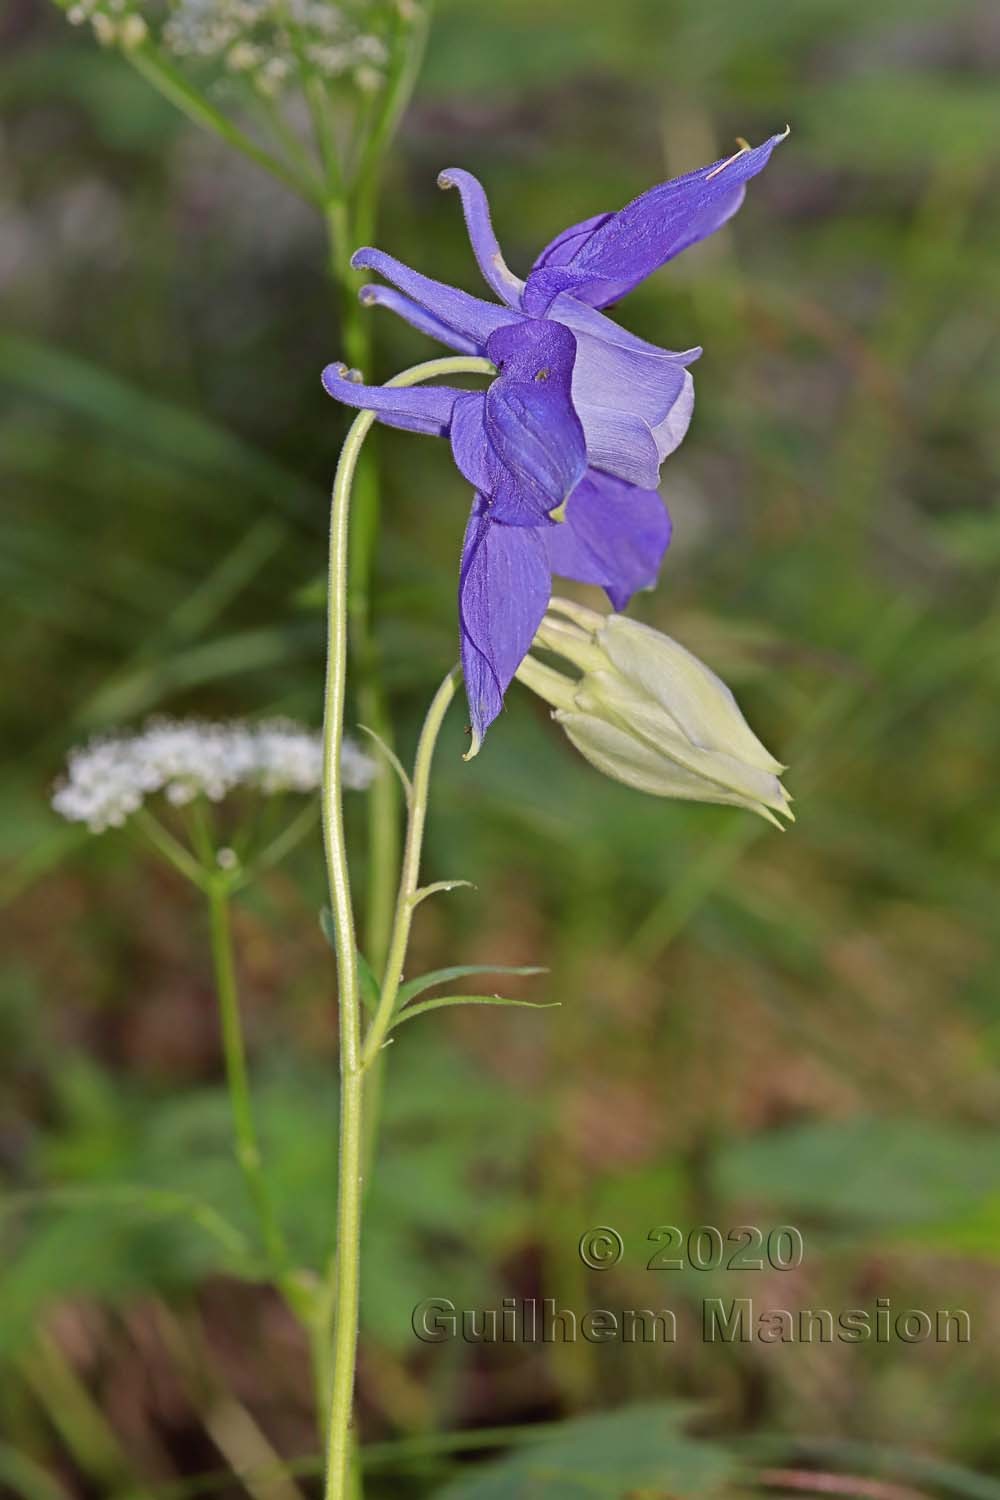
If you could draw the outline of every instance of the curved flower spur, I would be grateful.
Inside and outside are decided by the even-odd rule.
[[[400,428],[449,437],[457,467],[476,491],[461,560],[459,592],[461,650],[475,754],[546,611],[553,574],[604,587],[615,610],[622,610],[636,590],[654,583],[670,537],[670,522],[656,489],[662,462],[683,440],[693,410],[693,382],[688,367],[702,351],[668,352],[629,333],[601,312],[686,248],[709,236],[740,208],[747,181],[762,170],[787,130],[759,145],[648,190],[619,212],[601,214],[565,230],[542,251],[524,282],[507,267],[494,234],[483,187],[461,168],[442,172],[438,183],[458,190],[473,250],[484,278],[501,303],[490,302],[428,278],[375,248],[360,249],[351,264],[379,272],[392,286],[366,285],[359,294],[366,304],[385,306],[457,352],[487,357],[498,373],[485,393],[442,387],[400,389],[366,385],[342,364],[324,370],[323,387],[336,399]]]

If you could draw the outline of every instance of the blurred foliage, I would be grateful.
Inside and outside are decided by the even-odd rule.
[[[664,474],[676,535],[659,587],[635,611],[681,638],[731,681],[760,736],[788,762],[799,822],[783,837],[723,809],[653,804],[593,775],[518,689],[478,761],[463,766],[461,720],[448,721],[436,769],[427,876],[476,882],[420,909],[412,964],[548,964],[551,975],[511,984],[514,997],[563,1003],[551,1012],[446,1010],[401,1031],[387,1056],[386,1127],[369,1200],[360,1396],[373,1493],[453,1496],[747,1493],[758,1461],[881,1475],[920,1493],[994,1496],[1000,1185],[996,1164],[1000,671],[997,327],[998,142],[991,121],[1000,28],[989,0],[785,1],[597,0],[439,0],[424,73],[388,173],[379,242],[434,275],[480,290],[454,199],[435,190],[436,172],[455,161],[484,178],[507,259],[520,270],[556,230],[789,121],[793,131],[732,226],[649,281],[619,311],[623,322],[671,348],[703,343],[693,431]],[[2,575],[5,759],[0,840],[5,872],[0,1151],[7,1187],[0,1315],[0,1483],[25,1496],[247,1494],[231,1471],[269,1451],[310,1468],[316,1445],[306,1349],[266,1287],[230,1148],[202,918],[181,886],[118,836],[90,839],[58,824],[45,800],[68,744],[149,712],[319,714],[326,494],[345,420],[320,392],[317,370],[341,352],[319,221],[280,188],[183,122],[130,71],[35,0],[15,0],[1,21]],[[241,898],[236,933],[268,1172],[295,1255],[315,1271],[329,1254],[335,1171],[335,1052],[318,849]],[[406,750],[429,691],[455,657],[455,566],[468,498],[443,445],[388,431],[377,439],[385,497],[377,608],[381,647]],[[416,1345],[410,1309],[443,1294],[462,1308],[548,1295],[570,1307],[671,1306],[681,1327],[674,1347]],[[968,1308],[971,1345],[710,1346],[696,1332],[700,1298],[750,1296],[762,1307],[869,1307],[883,1294],[896,1306]],[[646,1272],[649,1230],[663,1223],[800,1227],[806,1254],[798,1270]],[[377,312],[378,379],[428,352],[423,339]],[[621,1266],[588,1274],[576,1255],[581,1232],[613,1224],[626,1242]],[[468,1428],[465,1448],[430,1440]]]
[[[589,1495],[618,1496],[625,1490],[657,1490],[702,1500],[722,1492],[732,1466],[719,1448],[687,1438],[679,1429],[683,1414],[654,1406],[636,1405],[618,1413],[567,1422],[551,1437],[492,1467],[489,1474],[458,1481],[441,1492],[445,1500],[498,1500],[519,1492],[537,1495],[539,1500],[572,1500]]]

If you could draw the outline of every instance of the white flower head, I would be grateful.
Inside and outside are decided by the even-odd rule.
[[[376,0],[357,0],[351,5],[337,5],[328,0],[169,0],[167,17],[161,33],[162,44],[173,56],[206,62],[220,59],[230,72],[245,76],[265,96],[278,97],[304,62],[310,71],[326,79],[353,78],[359,88],[378,87],[389,59],[389,48],[380,32],[386,30],[388,9]],[[113,0],[81,0],[85,3],[111,4]]]
[[[153,720],[140,733],[101,737],[69,752],[68,773],[53,793],[52,806],[67,820],[85,822],[93,833],[120,826],[143,805],[146,797],[162,793],[172,806],[181,806],[202,795],[217,803],[239,786],[269,795],[281,792],[314,793],[322,779],[322,741],[319,733],[284,719],[259,723]],[[369,786],[375,771],[374,762],[354,741],[344,741],[340,765],[345,786],[358,790]]]
[[[277,98],[299,75],[302,67],[328,81],[343,79],[365,93],[381,87],[390,58],[389,38],[394,33],[392,0],[354,0],[338,5],[329,0],[62,0],[69,22],[78,25],[89,22],[100,44],[133,50],[150,41],[181,60],[200,65],[213,63],[248,80],[259,93]],[[406,19],[416,19],[416,7],[397,11]]]

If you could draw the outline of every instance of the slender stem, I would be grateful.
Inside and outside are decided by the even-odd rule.
[[[430,8],[429,4],[408,21],[399,20],[400,33],[393,48],[393,61],[374,120],[362,149],[355,176],[355,216],[362,243],[366,243],[374,231],[381,161],[410,99],[422,63],[430,22]]]
[[[319,809],[314,799],[310,798],[305,805],[263,849],[253,860],[249,868],[233,878],[232,890],[241,888],[264,871],[281,862],[302,840],[314,827],[318,817]]]
[[[177,838],[146,808],[140,808],[134,816],[134,821],[158,851],[183,875],[200,889],[207,891],[209,878],[205,868]]]
[[[210,881],[208,888],[212,955],[226,1073],[231,1105],[237,1159],[259,1223],[268,1261],[277,1282],[284,1290],[286,1283],[287,1249],[273,1207],[263,1171],[251,1097],[244,1040],[237,991],[229,909],[229,886],[225,876]]]
[[[338,978],[340,1049],[340,1095],[336,1278],[334,1292],[334,1346],[325,1492],[327,1500],[346,1500],[350,1473],[350,1441],[360,1288],[361,1182],[363,1114],[363,1083],[360,1068],[361,1010],[354,917],[343,815],[341,756],[347,669],[347,627],[348,525],[351,481],[363,439],[375,416],[365,411],[355,420],[343,447],[334,484],[331,511],[328,586],[328,647],[324,716],[323,829],[331,907],[334,919]]]
[[[366,953],[377,974],[385,962],[393,914],[393,899],[399,867],[400,819],[400,789],[392,768],[384,762],[378,766],[373,779],[369,800],[369,863],[367,896]],[[358,693],[358,707],[365,720],[379,726],[376,732],[389,744],[392,731],[383,691],[376,676],[372,676]]]
[[[375,961],[385,963],[378,1010],[365,1041],[363,1064],[367,1077],[364,1120],[363,1163],[365,1176],[370,1175],[377,1148],[385,1059],[381,1049],[394,1012],[403,969],[413,911],[419,903],[417,896],[420,858],[427,800],[427,780],[434,748],[444,713],[454,694],[459,675],[457,667],[442,683],[427,715],[418,747],[414,778],[407,791],[407,838],[399,892],[394,913],[390,913],[391,929],[387,934],[387,945]]]
[[[362,1068],[370,1067],[377,1056],[393,1018],[401,982],[419,882],[419,872],[428,800],[430,771],[439,731],[461,676],[460,669],[455,668],[445,678],[437,690],[426,715],[415,758],[405,847],[393,927],[379,1003],[366,1037],[362,1055]]]
[[[159,852],[206,895],[209,905],[212,959],[227,1082],[231,1105],[236,1155],[257,1219],[270,1273],[293,1313],[310,1329],[317,1320],[312,1295],[290,1269],[288,1253],[263,1172],[251,1096],[237,989],[228,903],[234,891],[249,881],[249,872],[222,872],[215,863],[215,849],[208,812],[199,798],[192,807],[192,831],[202,859],[197,859],[147,808],[139,809],[134,819]],[[308,824],[297,818],[264,853],[259,869],[276,860],[301,837],[316,817],[312,806]]]
[[[545,701],[557,708],[566,711],[572,711],[575,706],[575,694],[577,685],[575,681],[543,663],[538,661],[529,654],[524,659],[516,671],[516,677]]]
[[[302,25],[298,21],[288,0],[280,0],[279,12],[295,56],[302,91],[312,128],[312,132],[322,165],[322,188],[320,196],[324,201],[340,191],[341,175],[327,89],[310,59]]]
[[[354,480],[349,528],[349,581],[348,606],[351,667],[358,718],[391,747],[392,725],[381,673],[371,608],[380,507],[379,477],[375,452],[369,443],[361,456]],[[380,760],[366,802],[368,859],[365,898],[364,949],[376,973],[381,973],[387,955],[400,862],[400,792],[390,768]],[[328,205],[326,217],[330,248],[330,268],[338,288],[344,353],[349,363],[369,373],[372,350],[371,318],[365,316],[357,297],[359,280],[349,264],[353,247],[369,239],[373,225],[363,234],[354,211],[358,206],[353,195],[350,205],[342,199]],[[367,1079],[363,1125],[362,1174],[369,1178],[375,1152],[381,1106],[382,1059]]]
[[[280,159],[262,147],[211,104],[172,67],[150,47],[126,50],[125,57],[147,81],[192,121],[211,131],[308,201],[317,202],[317,194],[311,182],[306,182]]]
[[[326,207],[331,272],[339,288],[345,353],[348,363],[368,372],[372,349],[370,320],[364,316],[356,298],[359,280],[349,265],[353,250],[373,239],[383,158],[414,88],[426,44],[431,8],[430,1],[410,14],[399,8],[390,45],[391,61],[387,78],[361,136],[359,155],[354,163],[346,162],[343,174],[331,179],[333,200]],[[379,517],[379,485],[374,453],[367,451],[358,472],[350,526],[350,609],[352,664],[357,683],[357,704],[362,720],[391,744],[391,723],[380,678],[378,651],[372,628],[371,598]],[[392,921],[392,905],[399,865],[400,792],[387,768],[379,768],[368,801],[369,854],[365,943],[369,960],[378,972],[384,964]]]
[[[386,741],[391,742],[391,725],[380,678],[377,646],[372,628],[371,599],[379,518],[379,485],[374,453],[369,446],[362,452],[355,475],[349,526],[350,580],[348,599],[351,659],[358,717]],[[384,765],[378,767],[367,803],[369,859],[366,898],[365,950],[377,972],[384,965],[392,919],[392,907],[399,869],[399,793],[392,776]],[[330,251],[330,271],[338,287],[344,357],[349,364],[368,372],[372,349],[369,318],[364,317],[357,298],[358,277],[351,269],[349,256],[360,234],[351,207],[340,198],[327,206],[326,217]]]
[[[306,147],[286,120],[279,103],[272,98],[256,96],[255,101],[275,138],[279,142],[288,158],[294,163],[299,181],[306,186],[311,200],[318,204],[324,202],[326,194],[326,183]]]
[[[350,203],[343,196],[335,195],[325,204],[324,211],[328,248],[328,272],[335,285],[339,301],[338,309],[343,347],[340,353],[346,363],[361,369],[368,379],[372,373],[364,368],[370,361],[371,347],[370,318],[364,316],[357,294],[363,279],[351,266],[352,253],[359,245],[357,222]]]
[[[98,1492],[113,1496],[120,1495],[129,1481],[130,1463],[108,1418],[56,1338],[40,1329],[32,1346],[18,1361],[20,1373],[65,1444],[86,1480],[90,1480]],[[136,1500],[152,1500],[151,1491],[144,1486],[134,1492]]]
[[[303,89],[324,171],[327,199],[342,192],[342,174],[333,122],[330,112],[327,92],[322,81],[300,56],[300,69],[303,79]]]
[[[348,542],[351,487],[363,442],[376,416],[366,410],[357,416],[345,440],[333,485],[328,578],[328,650],[324,706],[323,827],[331,910],[334,916],[339,996],[341,1090],[336,1260],[333,1306],[335,1323],[325,1490],[326,1500],[348,1500],[350,1474],[350,1434],[357,1345],[362,1192],[364,1095],[361,1062],[361,1005],[353,908],[343,814],[343,786],[340,766],[347,671],[348,621]],[[458,356],[425,362],[393,378],[389,385],[410,385],[435,376],[462,373],[495,373],[486,359]]]
[[[184,810],[186,814],[193,848],[208,873],[212,875],[218,870],[217,859],[217,843],[215,835],[213,814],[205,796],[197,796],[185,806]]]

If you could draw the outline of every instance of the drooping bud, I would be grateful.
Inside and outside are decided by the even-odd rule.
[[[710,669],[672,638],[621,615],[604,615],[555,597],[534,641],[534,648],[563,657],[581,674],[573,679],[529,655],[518,670],[517,677],[554,707],[554,716],[578,751],[600,771],[637,789],[654,795],[745,807],[780,827],[775,811],[793,821],[789,798],[779,778],[784,767],[770,754],[748,726],[730,690]]]

